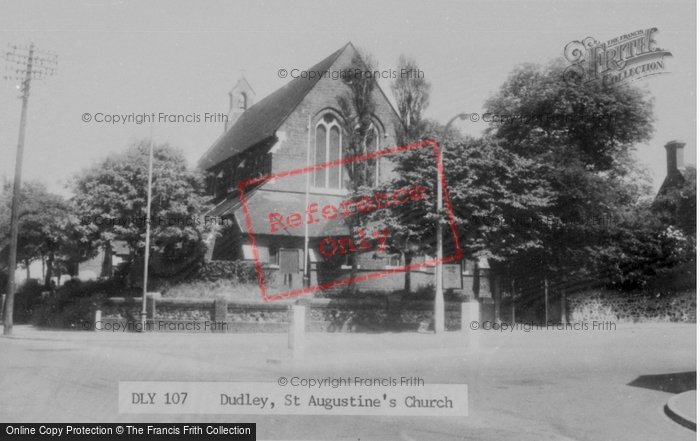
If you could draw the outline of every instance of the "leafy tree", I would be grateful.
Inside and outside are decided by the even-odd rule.
[[[346,70],[344,77],[352,79],[346,82],[348,89],[345,93],[338,97],[338,104],[344,125],[343,149],[345,157],[353,157],[367,153],[375,135],[372,119],[376,106],[373,95],[376,85],[374,77],[362,74],[366,71],[374,71],[377,65],[369,53],[358,50],[353,57],[350,65]],[[367,187],[372,185],[372,171],[376,161],[369,160],[350,163],[346,167],[349,178],[350,191],[356,191],[361,187]]]
[[[432,85],[423,78],[418,78],[412,75],[399,75],[391,85],[392,92],[397,104],[397,108],[400,119],[395,126],[395,136],[398,146],[406,145],[421,140],[428,125],[423,118],[423,114],[429,104],[429,97]],[[397,209],[391,213],[382,213],[386,225],[390,227],[392,233],[388,240],[390,252],[401,253],[406,266],[410,265],[415,255],[425,249],[420,245],[421,237],[420,228],[412,219],[410,210]],[[401,55],[398,62],[397,72],[401,73],[418,71],[417,62],[412,58],[405,55]],[[406,292],[410,291],[411,283],[411,271],[406,271],[405,275],[404,288]]]
[[[32,261],[41,260],[46,262],[45,280],[44,284],[48,288],[55,271],[63,269],[65,262],[73,262],[74,265],[91,257],[90,250],[85,250],[81,253],[76,253],[74,242],[78,243],[85,242],[85,238],[76,227],[77,223],[70,204],[61,196],[49,193],[43,182],[29,181],[22,186],[20,198],[20,208],[18,228],[18,237],[17,260],[24,263],[27,269]],[[10,217],[12,193],[12,185],[8,182],[4,182],[2,200],[0,212],[0,234],[3,238],[3,257],[9,252]]]
[[[420,140],[426,127],[426,123],[423,118],[423,113],[428,108],[431,84],[423,78],[418,78],[412,75],[399,75],[391,85],[391,89],[397,104],[398,113],[401,121],[396,126],[396,139],[398,145],[405,145]],[[397,72],[401,73],[418,72],[418,66],[416,60],[405,55],[401,55],[398,63]]]
[[[98,236],[99,245],[107,244],[114,240],[125,240],[134,255],[144,255],[145,243],[149,142],[145,140],[134,144],[124,152],[111,155],[75,176],[71,185],[75,195],[74,202],[86,228]],[[147,220],[151,222],[151,247],[157,253],[151,263],[152,268],[157,261],[159,269],[170,273],[184,270],[203,255],[203,238],[216,227],[202,216],[208,209],[203,172],[189,168],[182,152],[171,147],[166,143],[154,147],[152,199],[151,211]]]
[[[653,211],[659,216],[662,223],[667,226],[672,226],[680,230],[688,237],[696,237],[697,231],[697,172],[695,167],[687,167],[682,185],[672,186],[661,190],[654,202],[652,206]]]
[[[649,140],[653,131],[653,101],[646,92],[629,85],[611,88],[598,82],[580,83],[564,82],[562,78],[566,63],[559,59],[545,66],[526,64],[516,67],[499,91],[486,101],[486,112],[495,115],[487,132],[508,150],[538,165],[538,174],[554,192],[551,205],[545,213],[554,225],[542,237],[544,246],[529,253],[525,260],[545,277],[553,277],[558,274],[595,274],[601,257],[612,252],[608,233],[609,223],[601,219],[618,219],[637,202],[643,172],[633,157],[635,145]]]
[[[344,125],[343,150],[345,158],[355,157],[369,152],[368,147],[375,143],[376,130],[373,126],[372,118],[376,108],[376,103],[373,96],[376,85],[373,76],[362,74],[367,71],[375,71],[376,63],[370,54],[358,49],[344,73],[348,88],[345,93],[338,97],[338,104]],[[353,200],[357,200],[362,197],[371,196],[371,188],[373,184],[374,171],[377,164],[376,158],[345,164],[349,179],[349,190]],[[353,232],[367,224],[369,216],[356,209],[356,214],[344,218],[347,225]],[[357,277],[357,258],[353,253],[352,261],[351,278]]]
[[[606,278],[613,287],[625,289],[641,288],[659,276],[674,271],[681,265],[696,262],[696,168],[688,167],[682,185],[663,188],[653,201],[647,199],[634,206],[623,215],[618,223],[608,231],[605,240],[613,245],[608,247],[600,262],[605,268]]]
[[[669,222],[664,213],[658,213],[657,201],[644,200],[625,212],[614,225],[604,231],[601,241],[603,245],[599,258],[599,272],[611,287],[622,289],[641,289],[658,276],[671,272],[681,264],[696,261],[696,235],[687,233],[675,222]]]
[[[487,112],[495,115],[522,116],[506,122],[493,121],[488,131],[497,137],[507,140],[510,148],[526,157],[539,156],[560,162],[568,157],[595,172],[625,172],[630,167],[629,154],[633,152],[635,144],[648,141],[653,131],[653,99],[648,98],[648,93],[632,86],[606,87],[599,82],[581,83],[564,82],[561,78],[567,63],[557,60],[548,65],[524,64],[514,70],[498,92],[486,101]]]
[[[542,247],[542,219],[552,196],[548,184],[539,177],[539,165],[508,150],[491,137],[476,139],[465,137],[452,129],[442,141],[444,172],[450,197],[460,245],[464,254],[471,257],[480,256],[501,260],[527,250]],[[410,264],[414,256],[421,254],[435,255],[436,238],[435,234],[438,218],[443,223],[445,255],[451,255],[456,252],[445,209],[438,215],[436,211],[437,172],[435,155],[432,149],[423,148],[410,151],[396,157],[395,170],[398,177],[386,186],[386,190],[420,185],[425,188],[427,197],[409,204],[395,205],[389,209],[376,212],[375,216],[389,226],[394,251],[403,253],[406,263]],[[426,137],[435,139],[444,129],[435,122],[429,122],[426,127]]]

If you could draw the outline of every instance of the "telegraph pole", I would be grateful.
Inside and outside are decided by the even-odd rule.
[[[7,70],[11,72],[3,77],[5,79],[22,81],[18,88],[21,93],[22,105],[19,136],[17,150],[12,202],[11,210],[10,243],[7,290],[7,295],[4,308],[4,335],[12,334],[15,287],[15,278],[18,230],[19,203],[21,187],[21,178],[27,111],[31,79],[41,79],[55,74],[57,63],[57,54],[39,51],[35,47],[33,42],[29,47],[14,45],[9,45],[9,50],[4,53],[3,57],[8,63]]]

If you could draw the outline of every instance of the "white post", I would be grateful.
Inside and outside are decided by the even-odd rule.
[[[549,323],[548,316],[549,318],[548,303],[548,281],[546,277],[545,276],[544,282],[545,302],[545,324]]]
[[[461,303],[462,309],[461,314],[462,332],[466,334],[467,336],[468,347],[473,348],[479,348],[479,342],[480,328],[482,325],[480,318],[480,303],[477,301],[471,301]]]
[[[305,286],[310,286],[310,274],[308,266],[308,245],[309,241],[308,228],[308,223],[305,219],[304,224],[305,229],[304,234],[304,280]],[[308,116],[307,135],[307,159],[306,166],[309,167],[310,163],[311,128],[311,115]],[[310,178],[310,172],[306,172],[306,185],[305,206],[309,207]]]
[[[146,225],[145,249],[144,258],[144,274],[143,285],[142,308],[141,316],[142,332],[146,332],[147,312],[147,291],[148,271],[150,240],[150,226],[151,222],[150,215],[151,210],[152,188],[153,156],[153,129],[154,121],[151,124],[151,133],[149,151],[148,185],[147,192]]]
[[[443,251],[442,226],[439,214],[443,204],[443,194],[444,190],[440,172],[442,167],[443,157],[443,145],[447,136],[449,128],[454,121],[458,118],[464,120],[469,118],[469,114],[458,114],[449,120],[443,131],[442,136],[438,145],[439,153],[439,162],[437,168],[437,211],[438,215],[437,236],[437,248],[436,253],[437,257],[436,274],[436,293],[434,305],[434,315],[435,333],[444,333],[445,309],[443,287],[443,269],[442,265]]]
[[[441,260],[443,256],[442,223],[440,218],[438,218],[437,231],[437,253],[436,280],[436,291],[434,309],[434,333],[440,333],[444,331],[445,310],[443,288],[443,269]],[[442,146],[438,145],[440,150],[437,178],[438,183],[437,190],[437,212],[439,214],[443,204],[443,188],[440,170],[442,162]],[[444,135],[440,142],[444,142]]]
[[[98,328],[98,323],[100,323],[100,327],[101,325],[101,310],[97,309],[99,310],[96,310],[95,315],[94,331],[96,331],[96,332],[101,330],[101,328],[102,327]]]
[[[288,344],[292,358],[299,358],[303,357],[305,347],[304,343],[305,321],[305,307],[301,305],[292,305],[290,313],[289,335]]]

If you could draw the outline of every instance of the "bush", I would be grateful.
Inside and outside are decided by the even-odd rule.
[[[257,283],[258,279],[254,262],[238,261],[210,261],[203,264],[195,280],[214,282],[220,280],[232,280],[244,283]],[[268,276],[266,268],[263,268],[264,276]]]
[[[126,289],[120,280],[84,281],[74,279],[68,281],[57,290],[55,294],[44,301],[39,303],[33,313],[33,320],[37,325],[64,328],[75,328],[79,329],[83,321],[93,322],[95,309],[101,309],[106,300],[110,297],[138,297],[143,293],[138,289]]]
[[[80,298],[89,297],[95,294],[103,294],[108,297],[140,297],[143,291],[138,287],[128,288],[124,285],[123,281],[118,279],[94,280],[82,281],[75,278],[64,283],[57,291],[58,294],[63,295],[67,298]]]
[[[28,279],[15,293],[13,311],[13,321],[18,324],[28,323],[30,320],[35,310],[41,302],[41,293],[46,289],[35,279]]]
[[[435,298],[435,286],[432,284],[418,286],[420,287],[414,292],[407,292],[404,290],[395,290],[390,292],[374,290],[364,291],[358,290],[354,291],[348,287],[344,287],[342,290],[328,291],[321,291],[316,294],[316,298],[341,299],[364,299],[381,297],[385,298],[389,296],[399,295],[402,301],[433,301]],[[464,301],[464,296],[454,290],[450,289],[445,291],[444,296],[445,301],[458,302]]]
[[[70,297],[64,292],[48,299],[39,306],[35,312],[33,319],[34,323],[39,326],[64,328],[83,329],[81,325],[84,322],[93,322],[95,311],[102,308],[108,297],[103,293],[85,297]]]
[[[42,326],[75,329],[78,330],[91,330],[95,317],[95,311],[99,309],[104,309],[104,305],[108,298],[104,293],[100,293],[87,297],[78,297],[67,299],[62,296],[53,298],[43,304],[36,316],[36,324]],[[92,324],[89,328],[82,328],[83,321]]]

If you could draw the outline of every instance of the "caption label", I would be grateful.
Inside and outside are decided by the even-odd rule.
[[[359,386],[311,389],[286,387],[273,383],[245,382],[119,382],[119,413],[191,414],[228,414],[337,415],[400,416],[468,416],[468,397],[466,384],[428,384],[418,387],[403,386],[370,388]]]

